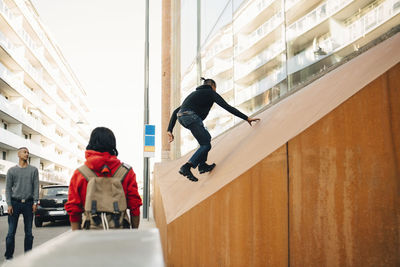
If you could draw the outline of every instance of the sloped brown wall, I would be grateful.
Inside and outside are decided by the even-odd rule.
[[[286,146],[279,149],[233,182],[191,210],[168,225],[167,244],[168,248],[167,257],[168,266],[267,266],[287,266],[288,255],[287,250],[288,246],[287,237],[288,228],[287,223],[287,187]]]
[[[292,266],[400,266],[399,220],[400,216],[400,174],[399,170],[400,118],[399,114],[400,108],[400,63],[374,81],[311,127],[289,142],[290,212],[290,262]]]
[[[290,141],[213,195],[167,225],[163,215],[161,196],[155,197],[156,220],[161,232],[167,266],[400,266],[400,70],[399,63],[329,114]]]
[[[157,177],[154,177],[153,188],[153,213],[155,220],[157,228],[159,229],[160,237],[162,244],[164,260],[166,262],[167,249],[168,247],[166,242],[167,234],[167,226],[165,217],[165,213],[162,200],[162,196],[161,196],[159,188],[156,182]]]

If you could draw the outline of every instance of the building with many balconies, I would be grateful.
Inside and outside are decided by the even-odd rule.
[[[54,40],[41,21],[31,2],[27,0],[0,0],[0,150],[0,190],[3,194],[6,171],[18,162],[17,149],[24,146],[30,150],[30,164],[39,168],[39,179],[41,184],[66,184],[77,166],[83,163],[85,146],[89,137],[89,128],[88,109],[85,92],[63,56]]]
[[[181,72],[180,85],[170,89],[180,96],[180,102],[199,84],[200,75],[217,81],[217,91],[232,105],[249,115],[256,113],[311,80],[313,76],[340,62],[348,55],[356,51],[361,47],[387,32],[400,23],[400,0],[243,0],[215,1],[207,0],[202,2],[194,1],[172,1],[175,9],[172,19],[176,25],[181,25],[180,30],[174,30],[179,36],[181,51],[176,56],[180,61],[180,65],[175,71]],[[218,107],[214,107],[206,121],[206,125],[213,138],[235,125],[240,120]],[[182,131],[180,148],[182,155],[194,148],[197,143],[188,131]],[[181,103],[171,103],[172,109]],[[198,10],[198,16],[193,16],[194,10]],[[197,40],[200,45],[196,47]]]

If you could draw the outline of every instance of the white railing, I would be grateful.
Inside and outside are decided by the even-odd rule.
[[[205,57],[205,61],[208,61],[223,51],[233,46],[233,40],[231,35],[225,35],[221,37],[220,40],[213,45],[212,44],[211,48],[207,48],[207,52]]]
[[[21,11],[24,16],[36,32],[43,45],[47,50],[51,56],[56,62],[58,66],[62,69],[63,74],[70,83],[77,86],[75,81],[72,77],[69,71],[51,43],[41,28],[37,20],[30,11],[22,0],[16,0],[17,5]],[[47,61],[47,59],[44,63],[43,58],[39,57],[35,47],[32,51],[43,64],[47,71],[61,89],[62,89],[66,92],[72,103],[81,114],[82,116],[86,117],[86,113],[79,103],[74,101],[73,97],[72,97],[70,88],[65,88],[67,87],[64,83],[60,82],[58,75]],[[31,39],[27,42],[30,43],[32,38],[26,35],[24,39]]]
[[[328,0],[320,5],[310,12],[303,17],[292,24],[287,28],[287,37],[288,41],[289,41],[301,35],[314,27],[334,14],[338,11],[346,6],[355,0]]]
[[[317,62],[348,45],[352,43],[356,40],[364,36],[387,21],[388,20],[400,12],[400,0],[388,0],[376,6],[357,20],[350,22],[343,31],[343,36],[346,36],[341,44],[331,37],[319,43],[319,46],[324,53],[324,55],[319,55],[314,52],[316,52],[314,47],[310,47],[298,54],[288,60],[288,73],[291,74],[307,67]],[[396,8],[396,3],[398,3],[399,8]]]
[[[238,41],[237,48],[236,46],[235,51],[239,54],[246,50],[252,46],[261,39],[266,36],[274,30],[280,25],[284,22],[283,19],[282,11],[280,11],[250,34],[248,35],[240,35]]]
[[[235,79],[237,80],[243,77],[244,77],[256,69],[263,65],[264,65],[281,54],[281,53],[285,51],[285,44],[283,40],[279,40],[268,47],[260,53],[245,64],[236,64],[235,67]]]
[[[254,2],[241,14],[235,19],[234,24],[234,28],[236,32],[240,31],[243,28],[253,20],[249,19],[250,18],[254,18],[256,17],[267,8],[276,0],[259,0]]]
[[[204,71],[206,77],[215,77],[228,70],[232,68],[233,68],[233,58],[229,58],[231,59],[223,60],[219,59],[215,59],[213,67],[209,69]]]
[[[359,19],[355,21],[350,23],[347,27],[348,35],[349,42],[358,39],[382,24],[389,19],[400,13],[400,0],[388,0],[375,7],[375,8],[368,12]]]
[[[1,160],[0,158],[0,174],[6,175],[8,170],[12,167],[16,165],[17,165],[17,163],[5,160]]]
[[[254,97],[276,85],[283,81],[285,78],[286,80],[286,74],[285,67],[281,67],[273,72],[269,75],[260,81],[255,83],[252,85],[246,88],[240,89],[238,88],[235,93],[235,104],[238,105]]]
[[[223,94],[233,89],[233,81],[231,78],[230,80],[222,82],[218,85],[217,86],[217,91],[219,94]]]
[[[2,32],[0,32],[0,42],[1,46],[7,50],[9,52],[13,51],[14,50],[14,46]]]
[[[8,7],[4,2],[3,0],[0,0],[0,11],[4,16],[5,17],[11,22],[13,21],[15,17],[14,16],[10,9]]]
[[[49,182],[59,184],[67,184],[68,179],[64,173],[56,171],[44,170],[39,170],[39,177],[40,181]]]

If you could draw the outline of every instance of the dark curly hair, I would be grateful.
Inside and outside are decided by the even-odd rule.
[[[108,152],[112,155],[118,156],[118,152],[116,148],[116,140],[114,135],[112,131],[109,129],[105,127],[96,127],[91,133],[91,134],[88,146],[87,144],[86,150],[92,150],[100,152]]]

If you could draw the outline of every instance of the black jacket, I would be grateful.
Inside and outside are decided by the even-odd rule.
[[[169,122],[168,131],[172,132],[176,122],[177,118],[177,113],[180,111],[193,111],[203,120],[206,118],[214,102],[226,110],[234,115],[243,119],[243,120],[247,120],[248,118],[247,116],[235,108],[231,106],[217,93],[213,90],[211,86],[207,85],[203,85],[196,88],[196,90],[187,96],[180,107],[177,108],[173,113]]]

